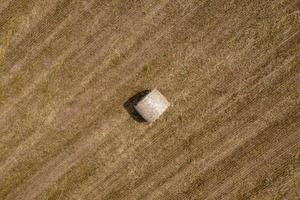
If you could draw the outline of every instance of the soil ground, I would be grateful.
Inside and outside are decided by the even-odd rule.
[[[296,0],[274,0],[270,1],[254,0],[134,0],[130,1],[112,0],[1,0],[0,7],[0,199],[12,200],[81,199],[242,199],[300,199],[300,69],[299,65],[300,43],[300,2]],[[140,91],[157,88],[168,98],[172,105],[159,120],[151,124],[135,120],[124,106],[125,102]]]

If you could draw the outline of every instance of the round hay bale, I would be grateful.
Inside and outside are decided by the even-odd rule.
[[[170,105],[170,104],[168,101],[158,90],[155,89],[149,93],[134,106],[137,111],[146,121],[151,122],[152,122],[159,118],[166,110]]]

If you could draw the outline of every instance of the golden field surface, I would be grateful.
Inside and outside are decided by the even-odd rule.
[[[131,0],[0,0],[0,199],[7,200],[69,200],[160,199],[196,200],[207,199],[300,199],[300,16],[300,0]],[[154,123],[142,123],[137,121],[128,113],[124,103],[138,92],[156,88],[160,90],[171,103],[171,107]]]

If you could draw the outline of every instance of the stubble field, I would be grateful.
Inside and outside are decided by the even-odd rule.
[[[198,199],[300,199],[300,69],[299,65],[300,43],[300,4],[298,0],[275,0],[271,1],[251,0],[195,0],[179,1],[173,0],[143,1],[99,0],[80,1],[72,0],[1,0],[0,5],[0,199],[10,200],[83,199]],[[139,91],[157,88],[168,98],[172,105],[159,120],[151,124],[136,122],[124,108],[124,103]]]

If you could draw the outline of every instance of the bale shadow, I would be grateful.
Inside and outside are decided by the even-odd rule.
[[[150,93],[150,90],[145,90],[136,94],[126,101],[123,105],[123,106],[128,113],[131,117],[132,118],[136,121],[140,123],[146,122],[146,120],[135,110],[134,106],[144,97],[149,93]]]

